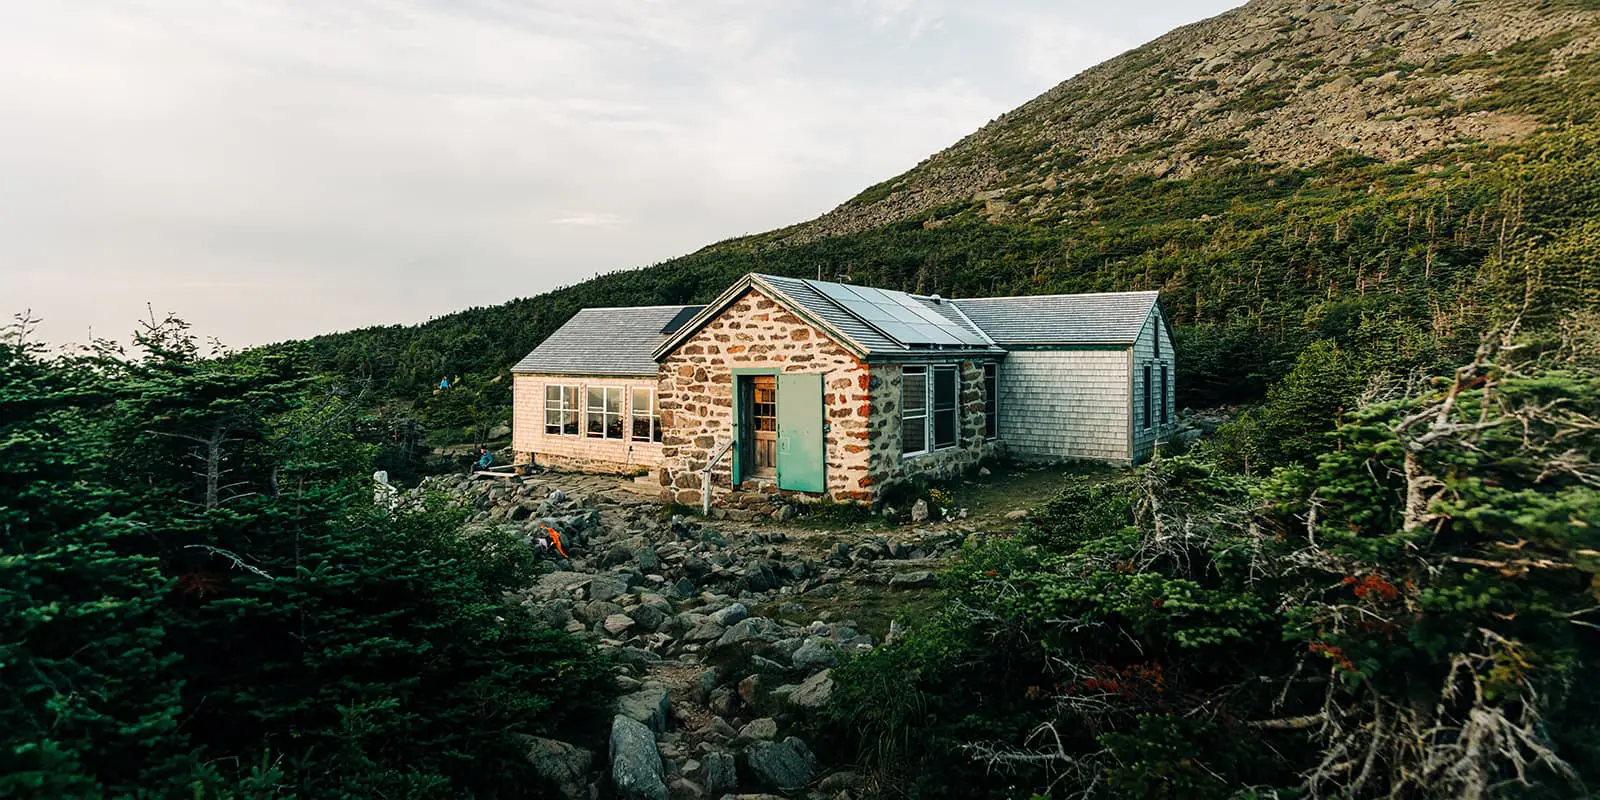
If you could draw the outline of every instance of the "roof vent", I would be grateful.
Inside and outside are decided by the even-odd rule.
[[[931,294],[930,299],[933,303],[938,304],[942,302],[942,299],[939,294],[936,293],[932,295]]]

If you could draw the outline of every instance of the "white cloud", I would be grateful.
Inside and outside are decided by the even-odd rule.
[[[1032,0],[979,5],[945,0],[700,0],[346,0],[76,0],[70,3],[11,3],[0,36],[0,248],[0,313],[29,306],[46,316],[46,335],[60,341],[131,326],[148,300],[189,317],[200,331],[243,345],[360,325],[420,320],[468,305],[500,302],[605,271],[659,261],[726,237],[785,225],[823,212],[868,185],[897,173],[1090,63],[1208,10],[1174,0],[1128,0],[1146,12]]]

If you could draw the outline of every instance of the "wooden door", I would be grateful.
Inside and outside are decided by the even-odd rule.
[[[779,488],[807,492],[821,492],[825,490],[824,410],[823,405],[822,374],[784,374],[778,378],[778,396],[781,400],[777,422],[777,474]]]
[[[778,425],[776,376],[770,375],[751,376],[750,385],[751,389],[749,454],[751,468],[749,474],[753,476],[772,476],[776,474]]]

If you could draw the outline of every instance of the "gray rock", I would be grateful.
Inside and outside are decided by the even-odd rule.
[[[929,571],[913,571],[897,574],[889,582],[891,587],[904,589],[925,588],[930,588],[937,585],[937,577]]]
[[[606,632],[614,636],[619,636],[632,628],[634,624],[634,620],[625,614],[618,613],[606,617],[603,623],[603,627]]]
[[[663,778],[663,767],[653,734],[645,725],[626,716],[620,715],[614,717],[610,739],[612,783],[623,800],[668,800],[668,793]]]
[[[589,587],[589,598],[596,600],[609,600],[628,591],[628,583],[626,579],[619,575],[609,573],[593,574]]]
[[[826,793],[830,793],[848,789],[855,789],[860,785],[860,778],[857,772],[845,771],[828,775],[819,782],[818,789]]]
[[[795,651],[791,658],[791,662],[795,668],[809,670],[816,668],[834,666],[837,660],[834,649],[815,638],[811,638],[804,641]]]
[[[737,602],[712,614],[711,618],[718,624],[726,627],[742,621],[750,617],[747,608],[741,603]]]
[[[917,524],[927,522],[931,516],[931,509],[926,499],[919,498],[913,505],[910,515],[911,522]]]
[[[706,790],[697,783],[687,778],[677,778],[669,785],[669,795],[672,800],[700,800],[708,795]]]
[[[648,687],[639,691],[619,697],[616,706],[617,713],[646,725],[651,730],[658,734],[664,732],[671,705],[670,697],[665,689]]]
[[[530,736],[527,741],[529,746],[528,758],[537,773],[543,778],[556,786],[563,800],[588,800],[587,776],[593,762],[593,754],[588,750],[560,741]]]
[[[823,670],[808,678],[800,684],[789,694],[788,702],[799,708],[811,710],[820,708],[827,704],[831,696],[834,686],[831,676],[831,670]]]
[[[715,751],[706,754],[701,760],[701,783],[711,796],[718,796],[737,788],[737,776],[735,758],[730,752]]]
[[[706,620],[689,631],[683,638],[685,642],[703,642],[719,640],[727,630],[712,620]]]
[[[773,521],[781,522],[785,522],[793,519],[796,515],[796,509],[791,505],[785,504],[777,508],[772,515]]]
[[[802,788],[812,779],[816,770],[816,759],[804,742],[796,737],[791,736],[780,742],[755,742],[745,751],[746,760],[751,772],[763,787],[782,791]]]
[[[641,605],[627,612],[633,621],[641,628],[648,631],[654,631],[660,628],[667,618],[667,614],[655,605]]]
[[[634,559],[641,570],[648,571],[652,571],[660,568],[661,564],[661,559],[654,547],[646,546],[641,548],[634,553]]]
[[[778,726],[776,721],[769,717],[764,717],[752,721],[739,730],[738,737],[746,741],[769,741],[775,738],[778,732]]]
[[[1027,519],[1029,515],[1029,511],[1022,509],[1018,509],[1005,513],[1004,518],[1009,521],[1021,521]]]

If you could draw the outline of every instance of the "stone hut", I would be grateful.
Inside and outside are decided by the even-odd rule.
[[[885,487],[919,477],[958,474],[990,456],[1048,460],[1079,458],[1130,464],[1146,457],[1171,427],[1175,374],[1170,335],[1154,291],[953,300],[819,281],[751,273],[706,306],[586,310],[517,366],[515,450],[540,464],[624,472],[653,468],[667,500],[698,505],[707,491],[714,503],[774,494],[873,503]],[[623,448],[590,433],[590,420],[610,421],[611,396],[590,387],[625,386],[623,417],[634,421],[632,396],[653,387],[650,437]],[[626,373],[599,370],[628,351]],[[585,421],[580,437],[564,432],[566,419]],[[592,333],[608,325],[627,327],[632,333]],[[648,338],[651,348],[642,357],[636,348]]]
[[[658,367],[652,354],[656,346],[702,308],[698,306],[623,307],[583,309],[513,367],[513,449],[518,461],[571,470],[631,474],[651,471],[661,463],[663,434],[658,389]]]

